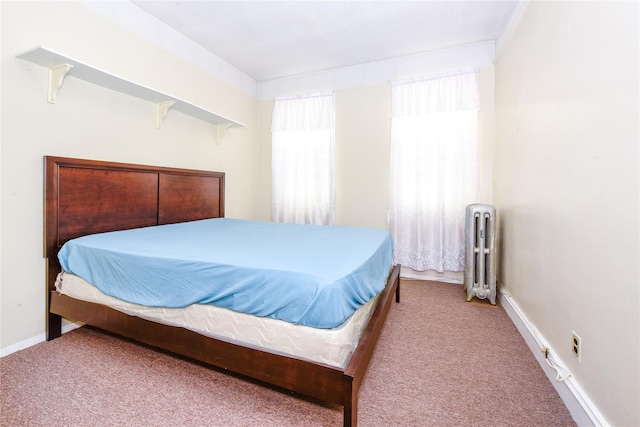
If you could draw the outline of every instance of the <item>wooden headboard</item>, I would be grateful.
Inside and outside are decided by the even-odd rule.
[[[90,234],[210,218],[224,217],[224,173],[195,170],[46,156],[44,160],[45,194],[44,255],[47,260],[47,289],[52,290],[56,275],[60,270],[57,254],[61,246],[70,239]]]
[[[55,256],[60,248],[67,240],[89,234],[210,218],[224,217],[224,173],[99,161],[45,156],[45,257]]]

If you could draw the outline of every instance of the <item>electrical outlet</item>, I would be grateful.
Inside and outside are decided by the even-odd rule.
[[[571,347],[572,353],[580,362],[581,358],[581,339],[573,330],[572,333],[572,345]]]

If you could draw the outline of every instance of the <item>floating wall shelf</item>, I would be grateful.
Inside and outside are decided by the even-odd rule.
[[[44,46],[40,46],[17,55],[18,58],[49,68],[48,102],[55,103],[57,94],[66,76],[72,76],[91,83],[145,100],[152,102],[157,105],[156,125],[159,128],[170,110],[175,110],[217,126],[218,140],[223,136],[225,131],[230,127],[241,127],[246,126],[181,99],[131,81],[79,61],[54,51]]]

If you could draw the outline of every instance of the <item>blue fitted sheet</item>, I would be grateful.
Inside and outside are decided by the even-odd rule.
[[[211,304],[241,312],[284,320],[292,323],[321,328],[334,328],[343,323],[360,307],[384,288],[392,260],[392,242],[389,231],[375,228],[301,225],[220,218],[83,236],[65,243],[58,255],[62,268],[86,280],[106,294],[128,302],[148,306],[182,308],[192,304]]]

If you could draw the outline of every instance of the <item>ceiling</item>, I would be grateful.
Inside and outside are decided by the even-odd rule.
[[[185,1],[166,1],[132,1],[140,8],[194,41],[259,82],[295,76],[444,49],[499,38],[517,1],[400,1]]]

